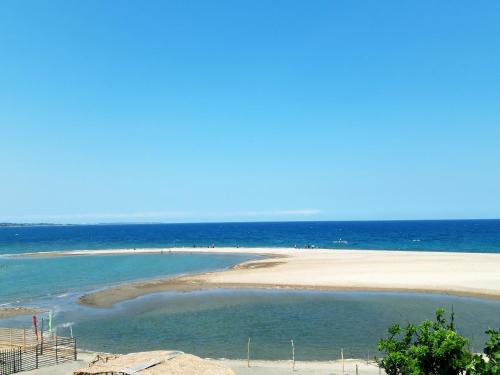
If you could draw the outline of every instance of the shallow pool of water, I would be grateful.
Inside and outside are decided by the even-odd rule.
[[[339,357],[341,347],[348,358],[374,356],[377,340],[385,335],[387,328],[394,323],[420,322],[425,319],[433,319],[435,310],[440,307],[456,312],[456,322],[459,332],[470,338],[473,350],[482,349],[485,339],[484,331],[489,327],[500,328],[500,301],[439,295],[388,293],[329,292],[256,290],[212,290],[186,293],[162,293],[143,297],[123,303],[111,309],[95,309],[83,308],[59,314],[58,320],[75,322],[73,329],[82,347],[112,352],[126,352],[164,348],[181,350],[205,357],[246,358],[247,339],[251,337],[252,357],[264,359],[286,359],[290,357],[290,339],[295,341],[297,360],[327,360]]]

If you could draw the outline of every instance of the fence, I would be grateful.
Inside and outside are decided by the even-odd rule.
[[[53,339],[56,335],[52,332],[48,331],[38,332],[38,336],[32,329],[26,329],[4,328],[0,327],[0,349],[4,349],[18,347],[22,347],[23,349],[35,346],[42,341]]]
[[[0,350],[0,375],[6,375],[11,374],[22,371],[21,358],[22,353],[20,348],[13,349],[8,349]]]
[[[76,342],[76,338],[60,337],[48,332],[40,333],[39,338],[35,335],[31,336],[32,330],[14,329],[6,329],[4,328],[0,330],[0,345],[5,349],[0,349],[0,375],[7,375],[22,371],[34,370],[44,366],[48,366],[77,359]]]

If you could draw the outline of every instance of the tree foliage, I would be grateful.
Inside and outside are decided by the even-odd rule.
[[[388,331],[388,337],[379,341],[378,346],[379,350],[385,353],[385,357],[377,361],[379,365],[389,375],[457,375],[461,374],[474,375],[500,375],[498,364],[500,359],[500,332],[492,330],[486,331],[490,338],[486,345],[483,355],[472,354],[467,348],[469,341],[455,331],[454,314],[452,313],[448,321],[444,316],[444,310],[438,308],[435,321],[427,320],[417,326],[412,323],[403,328],[397,324],[390,327]]]
[[[472,375],[500,375],[500,331],[490,329],[485,332],[489,337],[484,350],[484,355],[474,355],[471,362],[467,368],[467,374]]]

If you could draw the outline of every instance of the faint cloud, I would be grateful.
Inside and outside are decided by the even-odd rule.
[[[318,215],[322,211],[318,209],[306,208],[304,209],[272,210],[238,211],[234,212],[219,212],[215,213],[184,211],[152,211],[121,213],[90,213],[68,214],[40,214],[4,217],[0,217],[0,222],[47,222],[70,223],[122,222],[126,222],[137,221],[141,222],[154,221],[194,221],[205,220],[209,221],[220,220],[234,220],[264,218],[283,218],[304,217]]]
[[[295,210],[279,210],[257,211],[244,211],[239,213],[240,216],[307,216],[316,215],[322,212],[318,209],[299,209]]]

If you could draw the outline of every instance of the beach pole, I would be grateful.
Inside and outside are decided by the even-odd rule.
[[[41,355],[43,355],[43,351],[44,337],[44,318],[42,318],[41,323]]]
[[[250,365],[250,347],[251,339],[249,336],[247,346],[247,366],[249,369]]]
[[[292,370],[295,371],[295,357],[294,342],[292,338],[291,342],[292,350],[292,361],[293,365]]]
[[[356,364],[355,367],[356,375],[358,375],[358,364]]]
[[[73,341],[74,347],[73,346],[74,354],[74,359],[76,362],[77,358],[77,350],[76,337]]]
[[[38,343],[38,336],[37,323],[37,319],[35,315],[34,314],[32,318],[33,320],[33,330],[36,337],[37,345]]]
[[[342,368],[342,374],[344,375],[345,372],[343,371],[345,370],[344,365],[344,359],[343,348],[341,348],[341,352]]]

